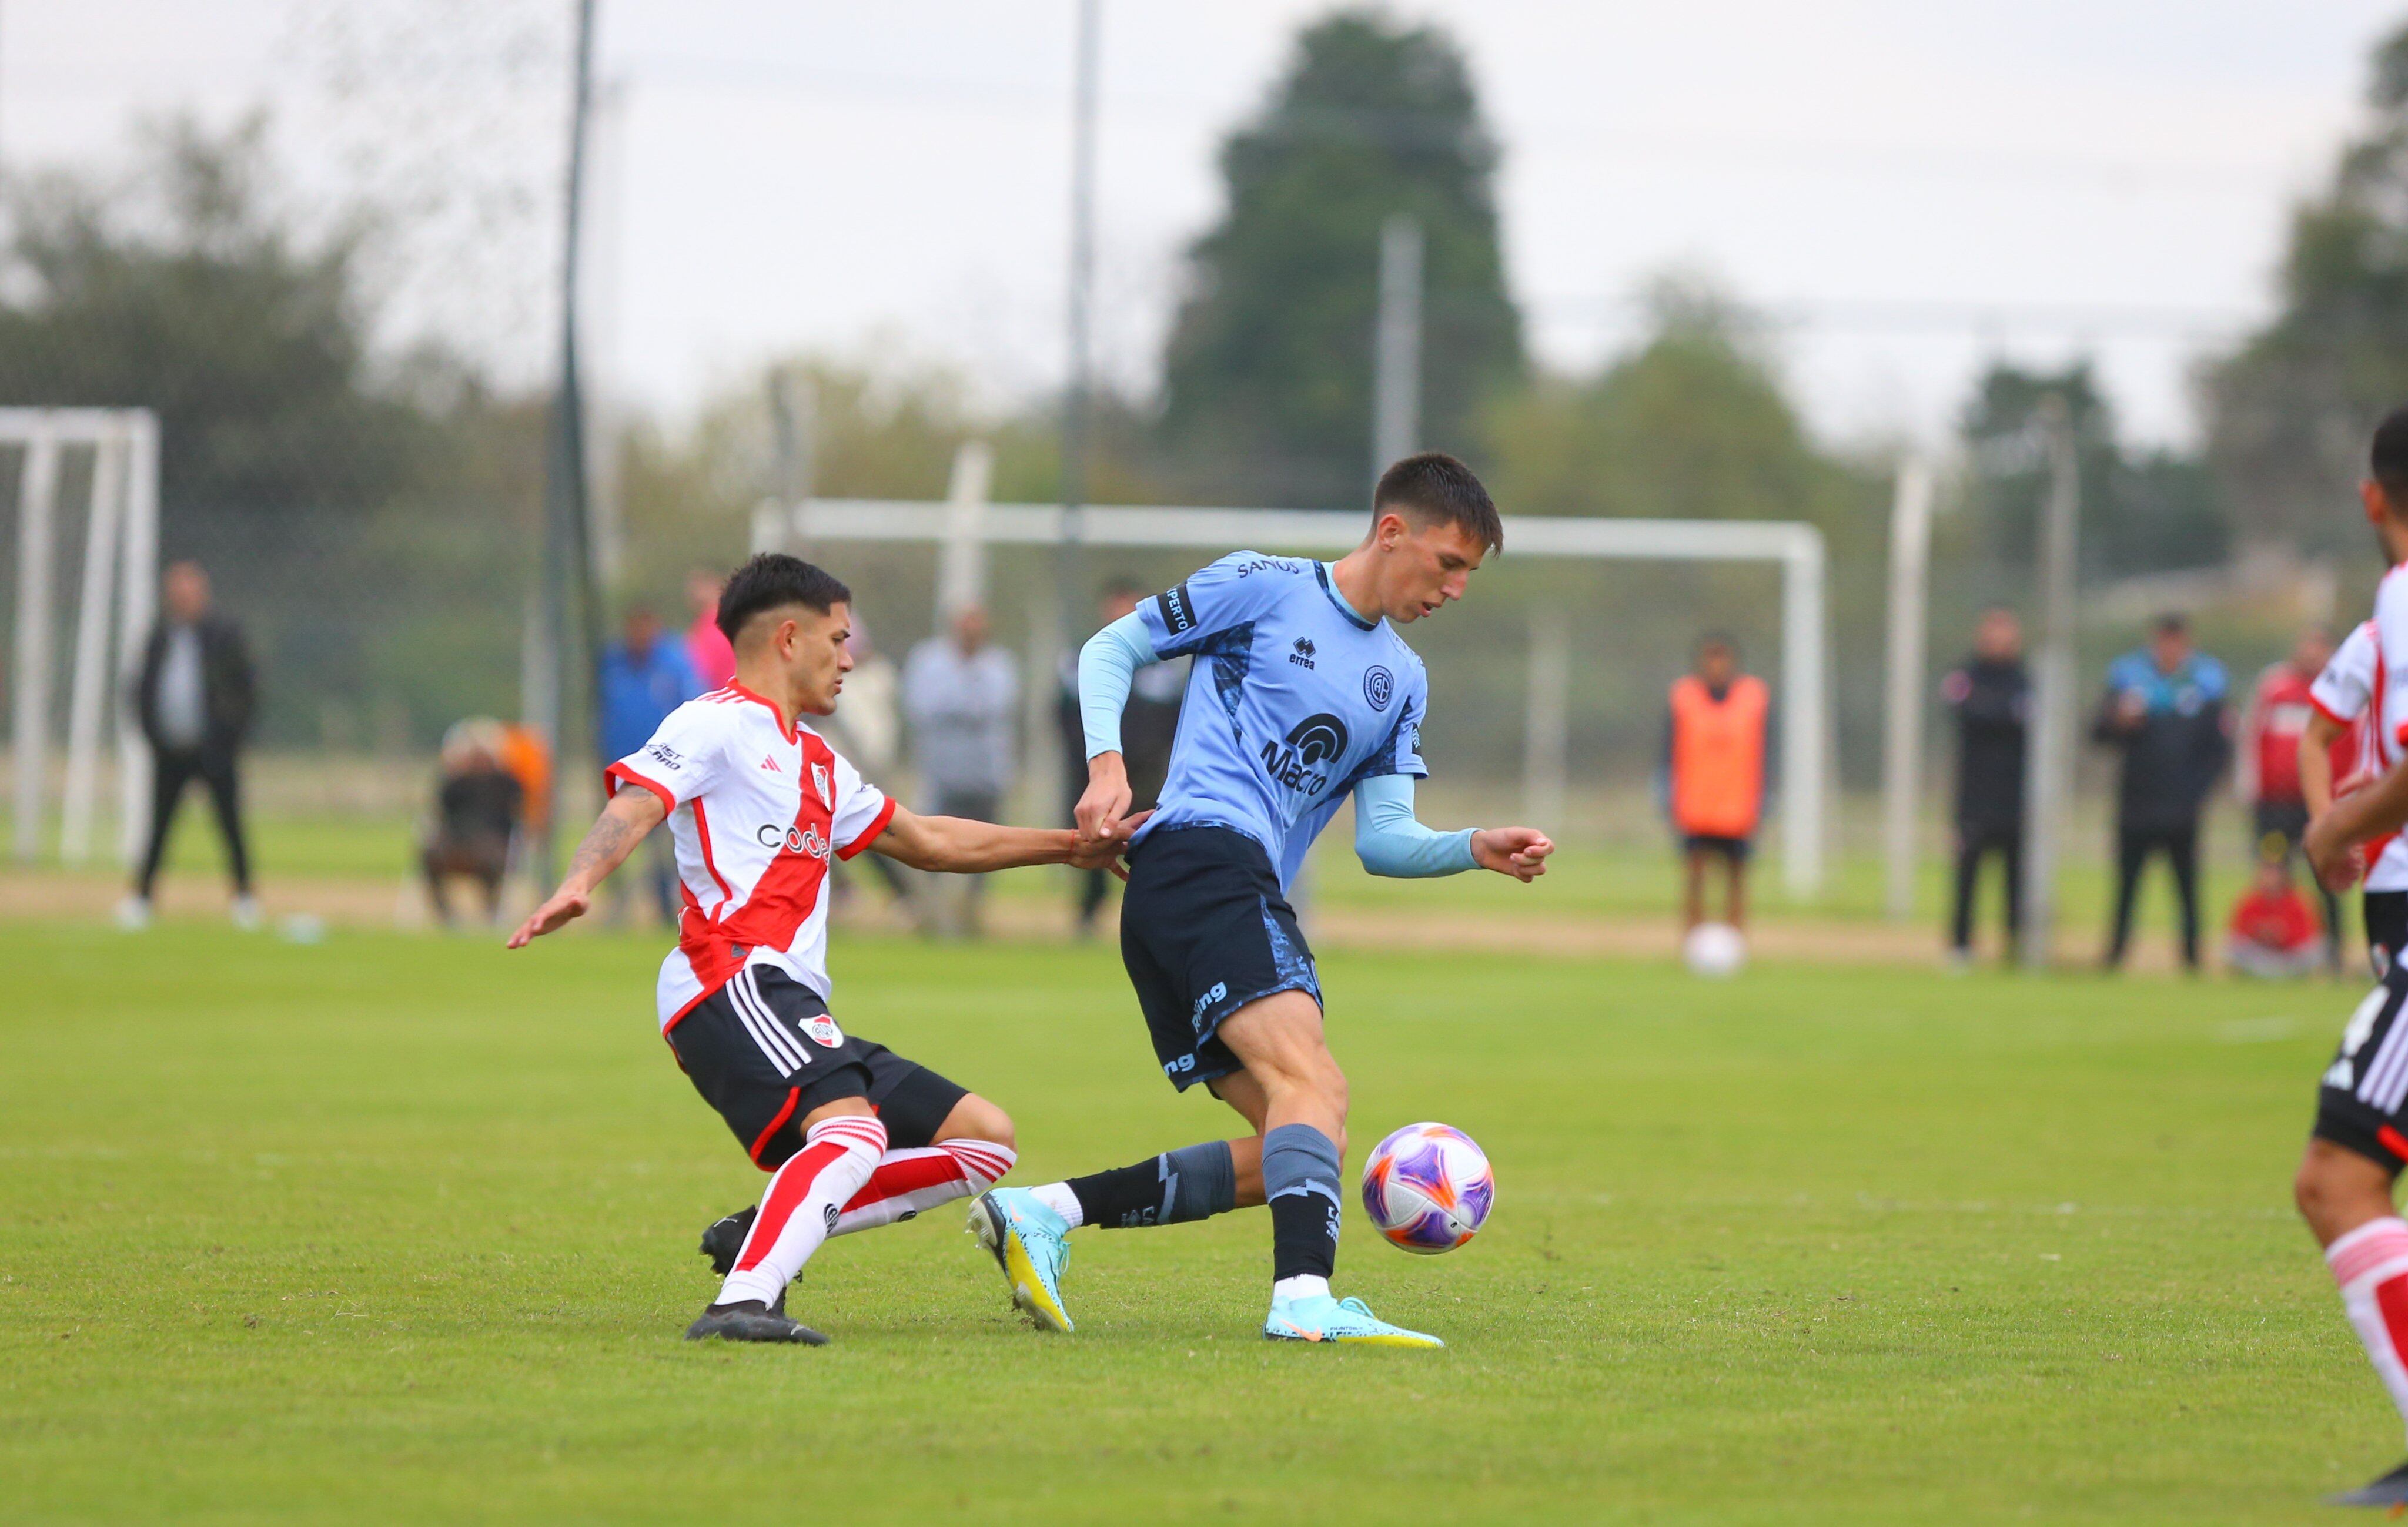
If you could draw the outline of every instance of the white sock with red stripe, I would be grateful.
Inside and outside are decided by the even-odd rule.
[[[847,1203],[829,1235],[840,1235],[893,1223],[950,1201],[982,1192],[1009,1171],[1017,1159],[1011,1147],[974,1138],[939,1141],[931,1148],[888,1151],[880,1161],[864,1188]]]
[[[873,1115],[841,1115],[822,1120],[807,1130],[805,1148],[779,1167],[754,1222],[715,1303],[724,1305],[754,1299],[772,1306],[838,1220],[841,1206],[852,1200],[868,1180],[888,1143],[885,1129]]]
[[[2339,1237],[2326,1249],[2326,1258],[2342,1290],[2345,1309],[2377,1373],[2404,1420],[2408,1421],[2408,1221],[2395,1217],[2373,1220]]]

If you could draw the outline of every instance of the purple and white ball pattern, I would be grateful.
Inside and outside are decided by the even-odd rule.
[[[1464,1245],[1479,1231],[1494,1205],[1494,1173],[1483,1150],[1465,1133],[1442,1123],[1424,1122],[1401,1127],[1379,1142],[1366,1162],[1361,1183],[1362,1200],[1368,1216],[1392,1244],[1415,1254],[1438,1254]]]

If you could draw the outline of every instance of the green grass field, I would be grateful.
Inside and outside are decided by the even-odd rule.
[[[1335,1043],[1354,1081],[1356,1149],[1394,1124],[1433,1116],[1469,1129],[1498,1162],[1501,1200],[1488,1233],[1455,1256],[1407,1258],[1350,1221],[1340,1287],[1454,1343],[1444,1354],[1273,1349],[1259,1340],[1268,1231],[1257,1213],[1154,1232],[1082,1233],[1068,1291],[1082,1333],[1052,1339],[1015,1324],[953,1212],[830,1245],[796,1293],[797,1312],[837,1337],[826,1349],[701,1349],[677,1338],[712,1287],[692,1248],[697,1229],[760,1184],[651,1032],[652,940],[578,935],[516,956],[470,941],[341,935],[308,948],[187,924],[133,940],[79,927],[0,927],[0,1519],[31,1521],[2086,1521],[2328,1520],[2316,1497],[2396,1463],[2401,1435],[2286,1196],[2315,1078],[2355,990],[1763,967],[1718,987],[1656,964],[1335,955],[1325,963]],[[835,952],[844,1020],[1001,1099],[1021,1122],[1024,1182],[1122,1161],[1225,1130],[1223,1110],[1160,1082],[1110,952],[1031,947],[955,949],[848,939]]]

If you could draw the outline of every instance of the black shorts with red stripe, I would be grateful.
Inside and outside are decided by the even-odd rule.
[[[2344,1033],[2335,1057],[2322,1079],[2313,1136],[2352,1150],[2396,1175],[2408,1163],[2408,1023],[2401,1020],[2403,1005],[2408,1005],[2408,965],[2395,963],[2358,1005]]]
[[[681,1068],[761,1169],[774,1171],[804,1146],[803,1120],[817,1108],[851,1096],[867,1100],[884,1125],[892,1149],[929,1146],[967,1089],[876,1044],[844,1033],[819,995],[775,967],[750,965],[686,1011],[666,1035]]]

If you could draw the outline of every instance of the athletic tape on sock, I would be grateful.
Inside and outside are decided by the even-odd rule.
[[[1232,1209],[1235,1206],[1235,1176],[1233,1157],[1227,1141],[1211,1141],[1168,1152],[1156,1159],[1162,1192],[1158,1220],[1163,1224],[1202,1220]]]
[[[1304,1124],[1290,1124],[1274,1128],[1264,1138],[1262,1162],[1267,1198],[1274,1200],[1297,1192],[1312,1192],[1326,1197],[1334,1206],[1340,1202],[1340,1157],[1334,1140],[1315,1127]]]

